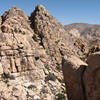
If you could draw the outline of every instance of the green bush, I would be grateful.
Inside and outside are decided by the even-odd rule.
[[[6,73],[2,74],[2,78],[4,79],[8,79],[15,80],[15,77],[13,75],[5,74]]]
[[[80,57],[81,60],[84,61],[87,59],[84,57]]]
[[[57,77],[52,73],[49,73],[45,78],[46,81],[50,81],[49,80],[55,81]]]
[[[66,98],[64,94],[60,93],[59,92],[56,96],[56,100],[66,100]]]
[[[34,85],[30,85],[29,84],[28,89],[33,89],[37,87]]]
[[[38,40],[36,34],[34,34],[32,38],[33,38],[33,40],[37,42]]]

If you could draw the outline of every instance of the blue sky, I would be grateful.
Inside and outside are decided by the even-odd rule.
[[[12,6],[16,6],[20,8],[28,15],[30,15],[30,14],[34,9],[36,5],[40,4],[44,5],[47,10],[57,19],[58,19],[58,21],[65,25],[65,24],[78,23],[83,23],[96,24],[100,24],[100,0],[0,0],[0,15],[2,15],[4,11],[5,11],[12,7]]]

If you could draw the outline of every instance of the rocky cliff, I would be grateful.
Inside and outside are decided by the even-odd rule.
[[[91,63],[87,65],[87,63],[80,60],[84,60],[86,61],[86,57],[90,56],[88,45],[80,36],[80,35],[76,29],[71,30],[70,32],[66,31],[62,24],[59,23],[42,5],[38,5],[29,17],[20,9],[16,7],[12,7],[9,11],[4,12],[4,13],[0,18],[0,100],[66,100],[64,99],[73,100],[84,100],[88,95],[88,91],[90,94],[90,90],[88,90],[92,87],[88,85],[89,83],[86,78],[92,77],[92,71],[89,75],[88,73],[90,66],[92,69],[92,67]],[[94,91],[92,91],[91,95],[94,96]],[[91,52],[95,52],[97,50],[93,49]],[[75,96],[79,94],[77,93],[80,93],[78,97]],[[92,78],[90,79],[91,83],[92,83]],[[90,98],[86,100],[90,100],[92,98],[88,97]],[[100,98],[98,96],[98,94],[96,98]],[[98,90],[97,93],[99,93]],[[74,93],[73,91],[74,88]]]
[[[42,5],[36,7],[35,12],[34,10],[30,17],[27,17],[25,13],[20,9],[16,7],[12,7],[10,10],[5,12],[0,18],[0,28],[1,32],[0,33],[0,77],[1,75],[0,82],[1,87],[0,90],[0,98],[6,100],[18,100],[16,99],[23,100],[31,100],[29,99],[38,100],[53,100],[58,99],[62,97],[64,98],[66,97],[65,92],[65,85],[63,81],[63,76],[61,68],[61,62],[63,52],[66,51],[70,53],[72,53],[72,51],[67,47],[68,45],[63,43],[64,39],[64,35],[65,31],[62,25],[52,16],[50,14]],[[67,33],[65,38],[70,38],[68,34]]]

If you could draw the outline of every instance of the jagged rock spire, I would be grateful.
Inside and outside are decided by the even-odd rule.
[[[6,11],[3,15],[3,17],[2,15],[4,21],[6,19],[9,18],[16,16],[24,17],[22,18],[24,19],[28,19],[28,18],[24,12],[24,11],[19,8],[15,6],[13,6],[13,7],[8,10],[10,11]]]

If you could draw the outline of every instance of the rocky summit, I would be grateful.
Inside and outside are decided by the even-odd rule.
[[[1,16],[0,17],[0,100],[99,100],[100,98],[99,93],[100,95],[99,84],[99,70],[100,64],[99,62],[100,54],[99,52],[97,53],[99,50],[99,46],[97,45],[97,41],[91,48],[90,46],[90,42],[85,41],[85,40],[78,30],[79,29],[70,29],[72,30],[67,29],[59,22],[46,10],[44,6],[40,5],[38,5],[29,17],[20,9],[14,6],[7,11]],[[92,40],[92,44],[93,42],[93,38]],[[98,43],[99,44],[99,40]]]

